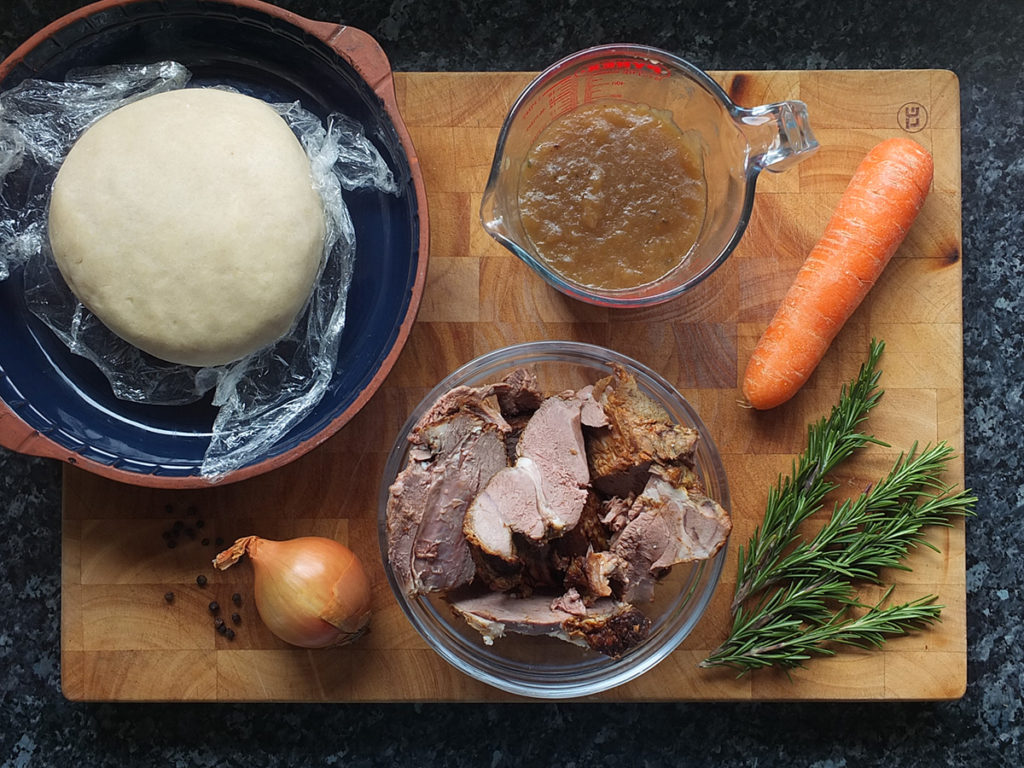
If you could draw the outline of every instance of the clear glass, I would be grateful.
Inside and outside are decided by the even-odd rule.
[[[705,72],[671,53],[644,46],[619,44],[593,47],[567,57],[545,70],[526,88],[514,104],[500,132],[480,214],[484,228],[558,290],[579,300],[610,307],[642,306],[666,301],[696,286],[726,260],[739,241],[749,221],[757,176],[762,170],[781,171],[813,152],[818,146],[809,124],[806,106],[797,100],[746,108],[737,106]],[[613,99],[642,104],[670,112],[680,130],[697,133],[701,144],[707,193],[707,214],[696,242],[674,270],[655,281],[633,289],[605,290],[578,285],[547,267],[522,227],[518,201],[520,173],[526,155],[544,129],[561,116],[584,104],[603,99]]]
[[[385,571],[393,592],[408,619],[431,648],[460,671],[504,691],[537,698],[554,699],[588,696],[621,685],[650,670],[678,647],[700,620],[718,583],[726,554],[725,546],[711,560],[672,568],[670,576],[656,586],[654,602],[638,606],[653,621],[650,636],[645,642],[617,660],[554,638],[507,635],[486,646],[480,634],[453,613],[439,596],[408,598],[397,582],[387,558],[386,512],[389,488],[408,461],[408,434],[427,409],[444,393],[459,385],[477,386],[496,381],[515,368],[527,367],[535,372],[543,390],[557,392],[591,383],[611,373],[613,362],[622,365],[634,375],[641,390],[665,408],[674,420],[697,430],[700,436],[695,455],[696,470],[710,495],[728,510],[732,510],[726,476],[715,443],[695,410],[665,379],[640,363],[611,350],[587,344],[564,341],[543,341],[521,344],[493,351],[462,366],[438,384],[411,413],[388,456],[379,496],[378,531]]]

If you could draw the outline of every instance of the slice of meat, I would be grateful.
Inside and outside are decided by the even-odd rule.
[[[502,413],[506,419],[523,414],[531,413],[539,408],[543,400],[543,396],[534,373],[526,368],[520,368],[512,371],[503,378],[504,389],[497,393],[498,403]]]
[[[558,532],[576,526],[586,501],[589,473],[581,425],[581,401],[573,395],[568,397],[559,396],[547,398],[533,415],[523,432],[517,447],[519,457],[517,464],[534,473],[540,490],[538,497],[541,516],[549,530]]]
[[[652,474],[645,490],[636,500],[629,513],[631,520],[615,538],[610,551],[628,563],[621,578],[623,584],[622,599],[628,602],[651,601],[656,579],[673,565],[712,558],[725,543],[732,529],[730,516],[718,503],[696,490],[674,485],[662,477]]]
[[[512,535],[517,533],[536,543],[574,527],[578,522],[587,498],[588,473],[580,421],[581,401],[571,394],[567,397],[556,396],[546,399],[531,417],[519,438],[515,465],[497,472],[472,501],[464,520],[465,537],[485,553],[512,563],[516,557]]]
[[[506,385],[500,383],[479,387],[458,386],[441,395],[420,419],[409,437],[410,442],[417,445],[430,442],[432,436],[437,428],[443,428],[447,418],[461,412],[476,415],[483,423],[492,423],[497,426],[504,432],[508,431],[507,424],[499,409],[491,401],[492,396]]]
[[[468,540],[487,554],[512,562],[516,560],[516,553],[513,544],[513,532],[518,532],[535,540],[541,540],[545,533],[545,522],[541,515],[537,497],[538,489],[534,476],[520,466],[503,468],[490,478],[487,484],[471,501],[464,520],[464,532]]]
[[[521,598],[499,592],[488,592],[480,595],[453,598],[449,602],[454,613],[463,618],[483,635],[485,643],[490,644],[496,639],[504,636],[508,632],[529,635],[551,635],[572,642],[561,625],[573,615],[552,607],[552,596],[537,595]]]
[[[609,422],[603,408],[599,402],[595,399],[593,391],[594,389],[593,385],[587,385],[579,390],[576,394],[582,403],[581,412],[581,421],[584,426],[596,428],[608,426]]]
[[[463,533],[463,522],[469,503],[496,473],[508,465],[503,436],[509,428],[498,410],[487,401],[494,389],[459,387],[443,395],[420,420],[409,437],[411,445],[409,462],[389,489],[386,525],[389,561],[402,588],[410,595],[444,591],[472,580],[475,568],[471,551]]]
[[[620,656],[646,638],[650,628],[650,621],[635,607],[609,599],[603,599],[588,607],[583,615],[558,608],[557,597],[537,595],[526,598],[517,598],[503,593],[491,592],[483,595],[462,598],[451,601],[452,609],[482,635],[485,643],[489,644],[508,633],[549,636],[599,651],[614,658]]]
[[[646,479],[647,471],[651,464],[691,463],[697,435],[695,430],[673,423],[665,410],[640,390],[634,377],[616,364],[612,375],[594,384],[594,397],[601,405],[608,420],[608,427],[594,430],[589,438],[587,457],[592,481],[597,488],[610,495],[625,496],[639,491]]]

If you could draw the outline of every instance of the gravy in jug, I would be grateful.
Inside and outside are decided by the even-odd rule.
[[[698,137],[681,131],[666,112],[632,102],[603,100],[581,106],[548,125],[528,152],[521,174],[518,196],[523,228],[548,266],[575,284],[600,289],[629,289],[658,280],[682,262],[700,234],[706,211],[706,189]]]

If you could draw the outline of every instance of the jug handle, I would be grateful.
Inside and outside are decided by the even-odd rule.
[[[733,116],[739,128],[748,140],[748,167],[756,172],[765,169],[775,172],[783,171],[815,151],[819,145],[810,126],[806,104],[800,101],[791,100],[748,108],[737,108]]]

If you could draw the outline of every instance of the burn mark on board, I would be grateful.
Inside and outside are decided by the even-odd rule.
[[[949,244],[938,248],[937,259],[939,269],[956,265],[961,260],[961,250],[959,244]]]
[[[741,73],[732,74],[731,80],[726,84],[726,90],[731,100],[736,103],[744,103],[748,91],[751,83],[751,76]]]

